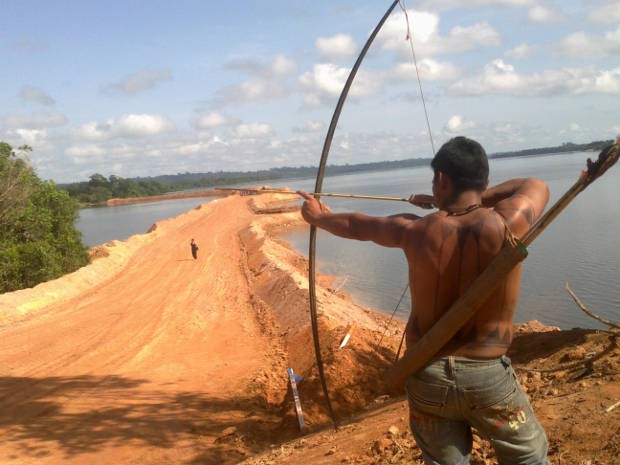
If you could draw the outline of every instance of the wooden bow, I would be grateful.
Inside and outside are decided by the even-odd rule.
[[[357,72],[365,56],[376,36],[393,10],[400,0],[394,0],[372,32],[366,42],[349,74],[341,93],[331,120],[324,143],[315,183],[314,196],[318,198],[321,192],[328,155],[341,111]],[[316,228],[313,224],[310,229],[309,246],[309,290],[310,312],[315,353],[320,380],[327,408],[335,427],[339,427],[334,413],[328,391],[324,373],[324,368],[321,353],[319,337],[316,292],[316,258]]]

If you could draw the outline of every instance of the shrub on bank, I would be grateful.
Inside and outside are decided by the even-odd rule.
[[[56,278],[73,271],[88,263],[87,249],[81,241],[81,233],[74,227],[77,216],[77,203],[70,198],[67,192],[58,189],[52,181],[41,181],[26,161],[18,156],[11,146],[4,142],[0,142],[0,293],[31,287],[42,282]],[[30,147],[24,146],[17,149],[22,153],[30,151]]]

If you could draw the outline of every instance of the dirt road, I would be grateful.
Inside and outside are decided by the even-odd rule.
[[[273,353],[277,340],[267,338],[257,319],[243,270],[245,258],[237,233],[251,221],[252,214],[242,198],[235,197],[224,208],[214,205],[188,212],[179,219],[158,224],[156,240],[145,241],[119,274],[66,302],[60,302],[7,323],[0,321],[0,462],[4,464],[221,463],[230,462],[229,446],[214,443],[229,426],[245,423],[259,429],[273,418],[254,379],[275,369],[278,361],[264,355]],[[194,238],[200,247],[198,260],[191,259],[189,239]]]

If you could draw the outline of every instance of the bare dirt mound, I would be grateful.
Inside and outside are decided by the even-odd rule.
[[[381,386],[382,375],[393,359],[404,324],[353,304],[348,297],[332,287],[330,277],[320,277],[318,296],[322,353],[332,402],[342,427],[335,433],[325,407],[314,358],[308,312],[306,261],[276,238],[279,231],[304,225],[283,196],[265,195],[258,197],[233,196],[206,204],[181,216],[155,224],[150,233],[96,248],[92,264],[71,275],[30,289],[0,296],[0,435],[0,464],[232,464],[242,462],[253,464],[416,463],[420,456],[407,429],[407,411],[401,393],[385,393]],[[516,339],[511,355],[517,366],[551,371],[519,371],[549,435],[554,463],[613,464],[619,450],[620,407],[609,409],[619,401],[620,354],[609,334],[590,331],[531,333],[539,328],[531,326]],[[290,366],[301,379],[298,385],[307,428],[300,433],[285,371]],[[476,445],[475,463],[493,463],[491,448],[481,439]],[[344,349],[338,347],[350,324],[356,328]],[[199,245],[198,260],[191,259],[189,241],[193,237]]]
[[[617,346],[618,334],[613,335],[602,331],[577,329],[569,331],[550,330],[537,323],[522,326],[511,348],[510,355],[523,385],[531,399],[536,414],[546,430],[550,445],[549,458],[553,465],[618,465],[620,454],[620,351]],[[409,430],[407,405],[402,396],[393,398],[379,398],[357,413],[345,419],[339,429],[328,428],[272,447],[270,451],[244,461],[242,465],[290,465],[309,462],[314,465],[350,464],[366,465],[423,464],[420,452]],[[497,465],[493,450],[488,441],[474,434],[474,445],[471,463],[475,465]]]

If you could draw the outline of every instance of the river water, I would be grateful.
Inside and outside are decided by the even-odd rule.
[[[578,310],[565,288],[567,282],[587,307],[592,311],[615,321],[620,321],[620,248],[614,243],[620,228],[620,168],[614,167],[577,197],[529,248],[530,254],[525,262],[520,298],[515,321],[537,320],[566,329],[575,327],[600,328],[604,326]],[[320,230],[317,239],[317,268],[320,273],[339,276],[335,284],[350,294],[357,303],[389,313],[394,310],[406,286],[407,281],[405,257],[400,250],[382,248],[372,243],[344,240]],[[198,198],[81,210],[77,227],[82,231],[84,242],[91,246],[115,239],[123,240],[133,234],[144,233],[156,221],[175,216],[214,198]],[[550,206],[576,181],[588,158],[596,154],[581,153],[490,160],[490,185],[516,177],[537,177],[546,181],[551,189]],[[372,172],[330,177],[327,169],[323,192],[345,193],[397,197],[407,197],[412,193],[430,193],[432,173],[428,166],[408,169]],[[387,215],[407,211],[422,214],[428,213],[403,202],[325,198],[333,211],[356,211],[370,215]],[[296,251],[307,255],[308,232],[303,230],[285,234],[283,238]],[[309,191],[313,190],[314,180],[277,181],[277,185]],[[406,319],[410,309],[408,293],[395,314]]]
[[[155,222],[175,217],[200,205],[216,199],[218,197],[198,197],[196,198],[178,199],[127,205],[105,207],[87,208],[79,210],[79,217],[76,223],[76,227],[82,234],[82,239],[85,244],[90,247],[102,244],[115,239],[124,240],[133,235],[146,233]]]

